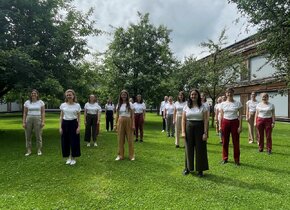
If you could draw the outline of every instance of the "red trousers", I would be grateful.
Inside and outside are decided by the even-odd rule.
[[[240,143],[238,130],[239,124],[239,120],[237,119],[232,120],[222,119],[222,133],[223,149],[222,156],[223,160],[228,160],[228,152],[230,136],[231,133],[232,138],[234,154],[234,159],[236,163],[239,163],[240,159]]]
[[[257,120],[256,124],[258,132],[259,148],[259,150],[263,150],[264,148],[264,133],[266,133],[266,139],[267,147],[267,151],[271,151],[272,149],[272,118],[262,118],[258,117]]]
[[[143,134],[144,120],[143,113],[136,113],[134,114],[135,124],[135,131],[136,139],[138,139],[138,133],[140,129],[140,139],[143,140]]]

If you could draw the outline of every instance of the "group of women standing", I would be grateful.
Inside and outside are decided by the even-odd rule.
[[[188,101],[182,91],[178,94],[177,101],[173,104],[173,99],[170,95],[167,102],[163,104],[164,106],[163,112],[166,123],[168,136],[175,137],[175,144],[178,149],[181,137],[183,137],[185,146],[185,168],[182,174],[186,175],[194,171],[194,167],[200,176],[203,176],[203,171],[208,170],[207,146],[209,117],[209,107],[204,100],[205,96],[195,89],[189,93]],[[137,95],[135,104],[130,102],[129,94],[126,90],[122,90],[119,95],[118,102],[116,109],[110,98],[105,106],[106,118],[106,131],[116,129],[118,137],[118,152],[116,160],[124,160],[124,147],[125,141],[127,138],[129,149],[129,158],[131,161],[135,160],[134,145],[134,132],[136,137],[135,141],[143,142],[143,127],[145,118],[146,108],[141,95]],[[77,100],[76,94],[72,89],[68,89],[65,93],[65,102],[60,105],[60,120],[59,131],[61,135],[62,154],[64,158],[67,158],[66,164],[72,165],[76,164],[76,158],[81,155],[80,146],[80,123],[81,107]],[[220,101],[216,109],[219,111],[218,124],[222,139],[222,164],[228,163],[228,153],[230,134],[232,135],[233,146],[234,150],[234,160],[236,165],[240,165],[240,140],[239,136],[242,130],[242,104],[238,101],[234,100],[234,91],[231,87],[226,90],[226,101]],[[249,128],[249,143],[254,142],[255,138],[254,131],[257,130],[257,141],[259,145],[259,151],[262,152],[264,148],[264,133],[266,133],[267,147],[268,154],[272,154],[272,140],[271,136],[272,130],[275,124],[275,109],[273,104],[269,103],[269,97],[267,93],[261,93],[262,102],[258,103],[256,100],[256,95],[253,91],[251,98],[246,104],[246,118]],[[37,154],[42,156],[42,129],[45,124],[45,109],[43,101],[39,99],[39,94],[37,90],[32,90],[29,100],[24,103],[23,122],[23,126],[25,129],[26,145],[27,151],[25,156],[30,156],[32,151],[31,144],[32,131],[34,130],[37,142]],[[94,146],[97,146],[98,125],[100,124],[100,115],[102,110],[98,103],[95,95],[90,95],[87,102],[84,107],[85,140],[89,147],[92,138]],[[113,128],[114,118],[114,111],[116,111],[116,120]]]

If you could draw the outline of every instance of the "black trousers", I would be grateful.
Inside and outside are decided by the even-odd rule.
[[[186,121],[186,131],[185,152],[185,168],[189,170],[190,171],[194,171],[194,157],[195,159],[196,171],[204,171],[209,169],[208,163],[207,150],[207,142],[202,139],[204,132],[204,122],[202,121]]]
[[[84,141],[85,140],[86,142],[90,142],[92,136],[93,141],[96,142],[97,132],[97,127],[98,115],[96,114],[87,114],[86,117],[85,135]]]
[[[106,113],[106,130],[108,131],[110,126],[111,130],[110,128],[111,132],[113,130],[113,126],[114,120],[113,111],[111,110],[107,110]]]
[[[63,157],[69,157],[70,155],[73,157],[77,157],[81,156],[80,147],[80,134],[77,134],[76,132],[78,125],[78,124],[77,120],[62,120],[62,125],[61,125],[63,133],[62,132],[61,139],[62,153]]]
[[[163,116],[164,116],[164,111],[162,111],[162,119],[163,119],[162,124],[162,130],[164,130],[165,132],[166,128],[166,120]]]

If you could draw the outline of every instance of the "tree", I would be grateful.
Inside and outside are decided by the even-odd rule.
[[[27,92],[28,89],[34,88],[46,90],[48,95],[58,95],[63,89],[72,87],[77,83],[79,72],[75,65],[88,51],[86,48],[86,36],[100,33],[94,26],[94,21],[89,20],[92,10],[85,14],[80,13],[70,6],[70,0],[9,0],[3,1],[0,1],[0,72],[1,76],[0,83],[0,97],[12,90]],[[46,88],[47,84],[57,84],[57,88]]]
[[[274,61],[274,64],[278,71],[274,74],[279,78],[284,78],[289,87],[290,85],[290,52],[289,48],[290,44],[290,5],[289,1],[281,0],[229,0],[230,3],[235,3],[242,15],[247,16],[250,23],[258,26],[258,31],[257,38],[264,41],[260,46],[261,50],[269,54],[268,61]]]
[[[202,42],[201,45],[210,55],[202,59],[198,60],[193,57],[186,58],[185,62],[181,69],[181,74],[185,75],[184,79],[188,79],[184,83],[186,88],[189,90],[194,87],[198,88],[204,92],[212,101],[212,106],[214,106],[216,101],[217,97],[221,95],[227,87],[236,84],[242,76],[243,77],[246,73],[246,68],[243,63],[243,58],[239,55],[235,54],[228,49],[222,47],[227,44],[226,42],[227,38],[225,34],[225,30],[223,30],[220,35],[216,44],[213,40],[209,40],[206,42]],[[214,113],[212,113],[212,127],[214,124]]]
[[[142,15],[141,13],[137,13],[140,19],[138,23],[136,24],[131,23],[127,29],[120,27],[115,30],[113,40],[110,44],[105,56],[105,75],[110,92],[123,89],[127,89],[132,96],[136,96],[138,94],[142,94],[143,98],[149,100],[153,99],[154,106],[160,103],[160,99],[164,97],[161,93],[156,91],[162,82],[168,78],[174,67],[176,62],[169,47],[170,40],[169,35],[170,31],[164,26],[156,27],[149,22],[149,14]]]

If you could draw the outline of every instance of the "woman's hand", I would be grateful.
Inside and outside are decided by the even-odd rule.
[[[22,126],[25,130],[26,126],[26,122],[23,122]]]
[[[203,141],[207,141],[208,137],[208,135],[204,133],[202,137]]]
[[[43,121],[41,124],[42,129],[45,125],[45,123]]]
[[[80,127],[78,126],[76,130],[76,134],[79,134],[80,132]]]
[[[62,128],[59,128],[59,132],[62,136],[63,132]]]
[[[239,134],[242,132],[242,128],[240,126],[237,131]]]

